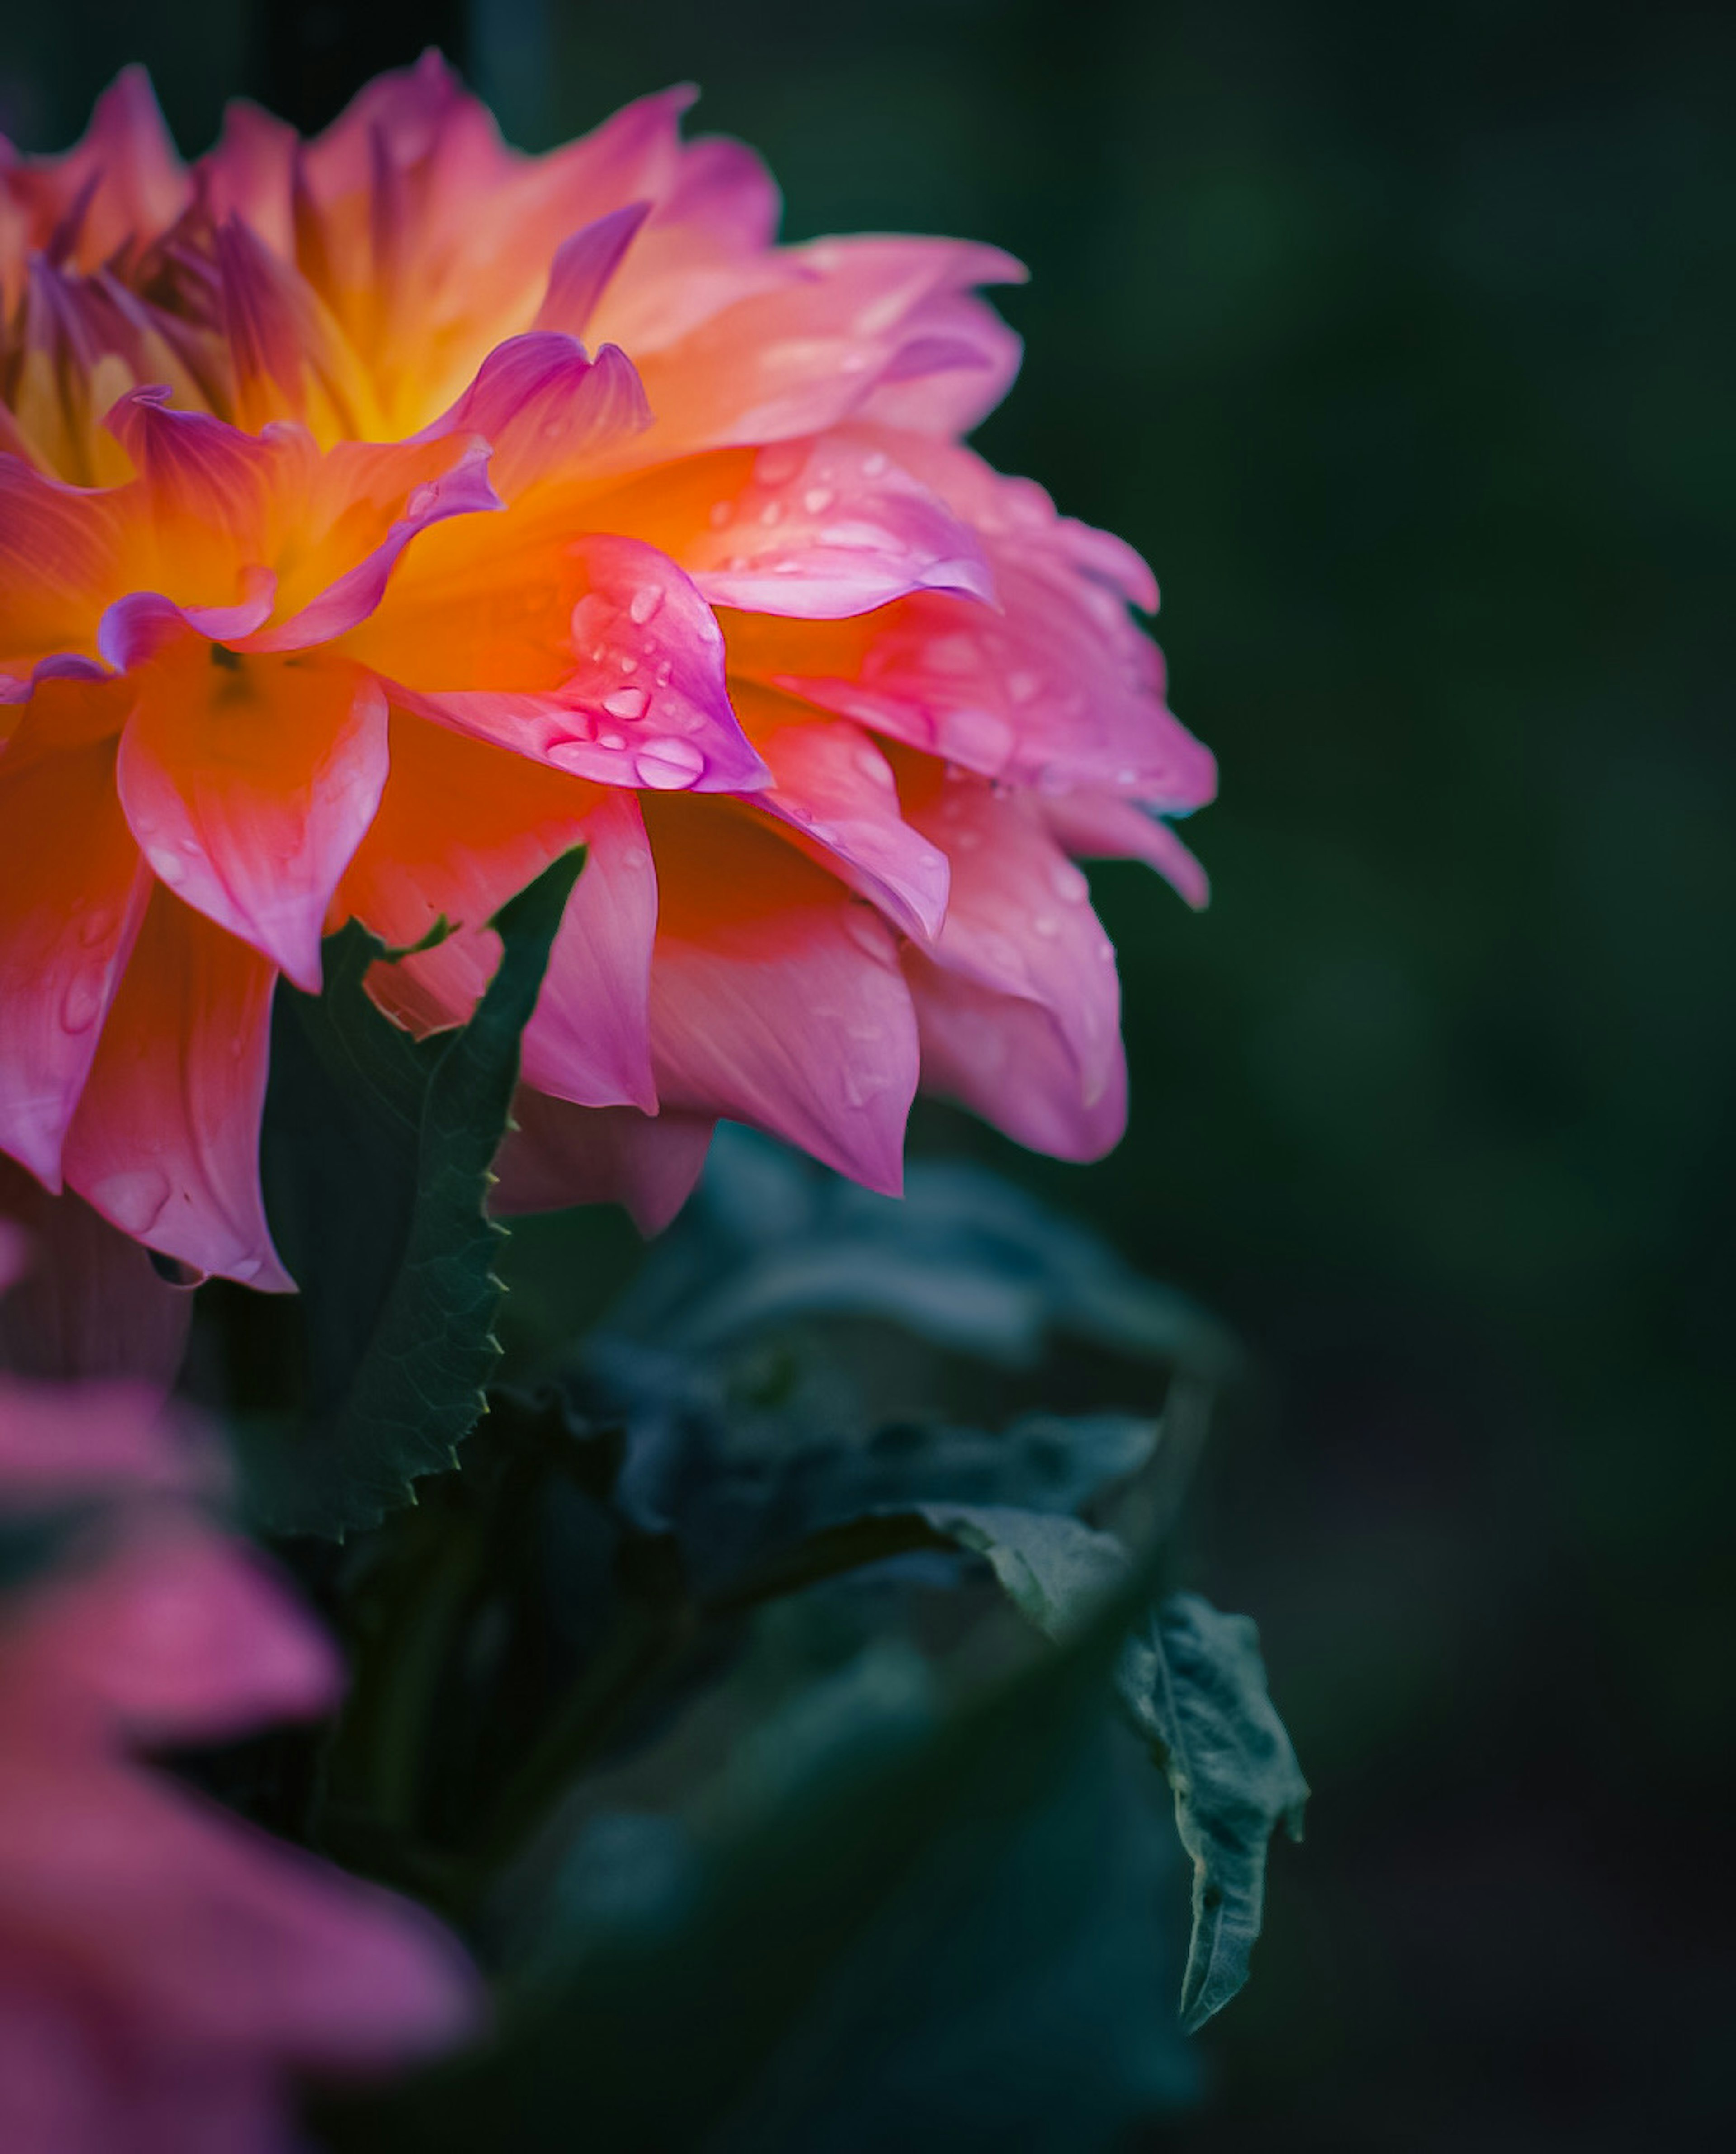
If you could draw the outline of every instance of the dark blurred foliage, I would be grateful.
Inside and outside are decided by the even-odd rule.
[[[1131,869],[1096,878],[1123,958],[1136,1105],[1127,1143],[1095,1171],[1043,1167],[943,1111],[924,1111],[920,1143],[983,1156],[1104,1228],[1134,1260],[1211,1302],[1250,1342],[1263,1376],[1212,1462],[1193,1570],[1218,1601],[1252,1610],[1315,1795],[1306,1848],[1279,1850],[1253,1987],[1204,2039],[1216,2092],[1187,2149],[1590,2150],[1727,2144],[1732,1896],[1718,1862],[1730,1799],[1733,1232],[1736,754],[1725,653],[1736,455],[1725,309],[1736,221],[1735,18],[1709,7],[1506,0],[1415,10],[1356,0],[1057,0],[670,1],[483,0],[467,23],[468,67],[528,147],[578,132],[627,96],[690,75],[706,87],[699,120],[755,142],[784,182],[791,236],[867,227],[957,232],[1006,244],[1034,273],[1004,306],[1030,345],[1024,377],[982,446],[1142,547],[1159,570],[1176,704],[1222,755],[1225,797],[1196,826],[1218,895],[1198,921]],[[203,146],[226,91],[245,84],[304,120],[329,109],[337,67],[411,56],[450,10],[64,2],[0,25],[0,120],[32,145],[65,140],[116,65],[147,58],[186,146]]]

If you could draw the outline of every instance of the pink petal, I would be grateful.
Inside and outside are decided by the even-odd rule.
[[[773,834],[738,816],[673,802],[646,804],[659,876],[660,920],[651,986],[653,1064],[661,1101],[693,1115],[745,1120],[784,1138],[866,1186],[896,1194],[901,1186],[903,1131],[918,1072],[916,1031],[891,929]]]
[[[417,438],[432,441],[453,433],[481,436],[491,445],[488,477],[503,499],[511,501],[533,484],[571,477],[618,442],[641,431],[651,420],[637,375],[624,353],[607,346],[592,361],[571,336],[541,329],[497,345],[457,404]]]
[[[0,1039],[0,1145],[53,1189],[59,1186],[62,1146],[140,921],[150,882],[115,797],[114,743],[100,740],[91,746],[27,760],[17,769],[0,758],[0,1002],[7,1013]]]
[[[860,412],[908,348],[931,338],[935,299],[983,283],[1022,276],[1019,266],[997,250],[953,242],[914,239],[825,240],[787,253],[782,264],[799,272],[799,280],[743,298],[660,350],[634,345],[656,422],[647,447],[661,458],[706,447],[761,443],[822,432]],[[985,377],[984,390],[991,401],[1003,383]]]
[[[903,818],[892,768],[866,734],[839,719],[808,722],[804,707],[743,687],[737,696],[758,748],[774,773],[772,788],[753,796],[756,809],[784,823],[802,850],[877,906],[900,931],[926,943],[939,934],[947,908],[950,871],[946,855]]]
[[[978,538],[938,498],[881,454],[865,455],[849,440],[824,438],[687,460],[631,483],[598,502],[592,512],[598,523],[641,533],[678,560],[712,604],[781,615],[823,620],[866,613],[913,590],[945,590],[987,600],[994,594]]]
[[[24,161],[8,176],[32,212],[28,243],[88,272],[126,248],[146,246],[176,222],[191,191],[142,65],[126,67],[96,101],[89,126],[80,143],[62,156]]]
[[[1081,1162],[1101,1157],[1118,1142],[1126,1122],[1126,1064],[1116,1040],[1106,1073],[1092,1098],[1085,1096],[1075,1058],[1047,1012],[1034,1003],[1000,994],[941,967],[920,951],[907,948],[903,962],[921,1033],[923,1090],[957,1100],[1023,1145],[1053,1156]]]
[[[952,864],[951,892],[945,922],[931,955],[935,966],[996,993],[1031,1003],[1046,1013],[1075,1066],[1076,1100],[1086,1111],[1097,1105],[1121,1070],[1120,1001],[1113,948],[1090,907],[1086,879],[1055,845],[1030,802],[1017,796],[998,798],[987,785],[960,777],[926,783],[914,775],[906,787],[906,814],[947,854]]]
[[[503,1217],[605,1202],[623,1205],[644,1235],[660,1233],[678,1212],[700,1176],[714,1127],[712,1120],[666,1110],[654,1116],[625,1106],[597,1110],[575,1106],[527,1089],[521,1091],[514,1105],[515,1131],[509,1135],[495,1164],[498,1182],[490,1207]]]
[[[1209,884],[1202,866],[1170,826],[1136,804],[1111,794],[1077,793],[1042,801],[1041,812],[1060,845],[1079,858],[1140,859],[1167,880],[1188,904],[1197,911],[1209,901]]]
[[[547,291],[534,325],[536,329],[560,331],[574,338],[583,338],[597,304],[651,209],[651,203],[642,200],[608,212],[581,227],[559,246],[551,265]]]
[[[195,1515],[167,1513],[139,1519],[96,1570],[75,1567],[49,1579],[33,1593],[13,1651],[31,1663],[31,1684],[42,1704],[64,1726],[71,1709],[116,1737],[144,1746],[229,1740],[273,1719],[322,1715],[336,1705],[345,1682],[341,1659],[261,1561],[213,1531]],[[80,1399],[89,1420],[139,1410],[128,1396],[87,1391]],[[68,1428],[69,1466],[75,1477],[80,1437]],[[21,1705],[14,1670],[8,1717],[15,1720]]]
[[[233,1278],[268,1291],[293,1290],[270,1241],[258,1182],[258,1145],[268,1064],[270,1001],[275,972],[267,961],[159,887],[153,895],[66,1142],[63,1162],[68,1182],[105,1217],[135,1238],[201,1271]]]
[[[402,703],[425,716],[597,783],[654,790],[739,791],[763,786],[768,775],[737,722],[725,685],[722,636],[711,610],[688,578],[657,549],[628,538],[589,533],[569,539],[563,552],[583,591],[571,611],[571,671],[558,692],[515,693],[463,689],[431,692],[395,664],[390,667]],[[399,656],[414,661],[401,635]]]
[[[188,904],[258,950],[310,994],[319,991],[321,933],[332,896],[375,810],[385,778],[388,759],[386,701],[371,676],[341,661],[245,657],[191,638],[136,676],[140,698],[121,740],[117,773],[120,799],[134,835],[155,873]]]
[[[657,1105],[651,1064],[649,996],[657,909],[656,883],[641,814],[632,795],[618,791],[605,796],[585,819],[586,861],[556,937],[540,998],[524,1037],[523,1069],[527,1085],[564,1101],[597,1109],[630,1105],[651,1113]]]

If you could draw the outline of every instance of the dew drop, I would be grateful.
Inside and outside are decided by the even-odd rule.
[[[646,848],[639,846],[631,846],[623,850],[620,856],[620,865],[631,871],[641,871],[651,865],[651,855]]]
[[[761,525],[768,528],[774,526],[782,520],[784,511],[781,503],[774,500],[769,503],[761,510],[758,519]]]
[[[852,757],[854,766],[861,775],[882,789],[890,789],[896,784],[893,775],[883,757],[873,747],[864,745],[855,749]]]
[[[173,853],[164,851],[152,853],[150,856],[151,866],[161,880],[170,888],[177,887],[186,880],[186,869],[185,862]]]
[[[1059,860],[1053,865],[1050,876],[1051,886],[1057,896],[1068,904],[1083,904],[1089,894],[1089,883],[1085,873],[1070,861]]]
[[[625,676],[630,676],[638,670],[638,659],[630,653],[620,653],[616,661],[619,671]]]
[[[876,451],[870,453],[863,460],[861,466],[862,475],[869,479],[878,478],[889,469],[890,461],[885,453]]]
[[[605,750],[618,752],[626,745],[624,735],[611,729],[605,729],[598,733],[598,744]]]
[[[635,754],[633,768],[638,783],[653,790],[671,790],[684,789],[705,772],[706,760],[702,752],[689,743],[674,738],[646,741]]]
[[[797,476],[804,461],[804,450],[799,446],[784,443],[768,446],[759,452],[754,464],[754,477],[757,483],[768,487],[783,487]]]
[[[112,933],[116,923],[116,916],[111,908],[97,906],[88,911],[80,920],[77,932],[79,942],[85,948],[94,948],[107,940]]]
[[[102,1004],[100,977],[83,973],[76,976],[67,987],[62,999],[59,1013],[61,1026],[68,1034],[76,1035],[88,1030],[96,1019]]]
[[[244,1284],[257,1276],[263,1267],[263,1258],[249,1257],[237,1260],[231,1268],[229,1275],[237,1281]]]
[[[549,743],[544,752],[548,761],[559,768],[585,773],[590,768],[592,761],[589,743],[579,738],[564,738]]]
[[[646,692],[641,687],[631,687],[614,691],[603,699],[603,708],[612,716],[628,721],[636,720],[644,717],[649,700]]]
[[[1054,916],[1044,913],[1033,916],[1030,922],[1034,933],[1042,939],[1053,940],[1059,934],[1059,926]]]
[[[733,520],[735,511],[734,503],[728,500],[721,500],[712,504],[708,514],[708,522],[713,530],[722,530]]]
[[[664,595],[661,588],[648,584],[636,590],[630,603],[629,612],[631,620],[636,625],[643,626],[655,616],[663,605]]]
[[[832,506],[836,498],[835,489],[821,486],[809,488],[802,497],[804,508],[809,514],[819,515]]]
[[[672,677],[673,664],[671,661],[666,659],[657,664],[654,676],[655,681],[659,687],[666,687]]]

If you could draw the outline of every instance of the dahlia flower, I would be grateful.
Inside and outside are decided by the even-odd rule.
[[[0,1601],[0,2141],[12,2154],[288,2154],[291,2074],[375,2072],[449,2045],[475,2023],[477,1985],[455,1946],[421,1911],[272,1839],[140,1759],[141,1748],[225,1742],[279,1718],[326,1712],[340,1687],[335,1656],[257,1559],[210,1523],[193,1499],[210,1490],[214,1459],[156,1418],[153,1395],[125,1385],[48,1387],[0,1381],[0,1525],[14,1529],[75,1505],[93,1513],[58,1561]],[[9,1229],[0,1236],[0,1266],[20,1253]]]
[[[321,937],[352,916],[401,948],[443,915],[457,932],[372,977],[381,1004],[418,1029],[461,1021],[493,965],[492,911],[579,839],[590,847],[524,1044],[519,1127],[500,1161],[505,1207],[619,1197],[653,1228],[680,1205],[719,1116],[754,1123],[878,1190],[898,1187],[906,1115],[920,1081],[1044,1151],[1089,1159],[1116,1141],[1126,1098],[1116,968],[1075,856],[1141,856],[1198,902],[1200,873],[1163,821],[1211,796],[1213,761],[1165,708],[1161,660],[1128,611],[1157,600],[1143,562],[960,444],[1011,382],[1019,345],[976,288],[1021,273],[994,249],[945,240],[865,237],[779,247],[774,186],[743,147],[679,135],[687,92],[649,97],[548,157],[518,156],[435,57],[375,83],[316,140],[237,104],[211,154],[183,167],[140,74],[123,76],[65,157],[0,161],[0,1145],[50,1189],[69,1187],[125,1233],[196,1268],[282,1289],[256,1166],[274,982],[319,988]]]

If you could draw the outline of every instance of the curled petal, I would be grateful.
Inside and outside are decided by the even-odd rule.
[[[514,500],[532,485],[566,480],[649,424],[651,416],[636,373],[623,353],[612,346],[604,348],[593,361],[570,336],[544,330],[509,339],[492,351],[472,383],[454,406],[418,438],[436,439],[454,433],[483,436],[490,444],[489,478],[503,499]]]
[[[824,439],[688,458],[612,493],[594,505],[598,520],[646,538],[680,562],[712,604],[768,614],[821,620],[863,614],[915,590],[944,590],[987,600],[993,595],[990,573],[978,538],[940,499],[878,452],[864,453],[849,440]]]
[[[764,767],[741,731],[725,686],[722,630],[692,580],[657,549],[625,537],[583,533],[531,559],[526,574],[548,579],[529,591],[534,623],[442,618],[442,601],[462,576],[462,559],[431,578],[420,574],[352,646],[394,682],[397,700],[426,717],[587,779],[655,791],[753,789],[767,783]],[[554,674],[547,688],[528,693],[458,684],[511,675]],[[501,659],[473,640],[479,628],[505,642]]]
[[[845,721],[813,721],[804,707],[749,686],[737,689],[738,707],[774,777],[771,788],[753,796],[756,809],[783,823],[801,850],[876,906],[897,928],[922,942],[938,936],[947,908],[950,871],[946,854],[902,817],[893,768],[871,738]]]
[[[733,811],[673,801],[646,805],[659,879],[660,916],[651,988],[653,1064],[661,1101],[688,1114],[745,1120],[796,1144],[852,1178],[891,1194],[901,1187],[903,1130],[918,1074],[916,1029],[890,928],[776,836]]]
[[[275,970],[265,959],[159,887],[152,896],[66,1141],[63,1166],[68,1182],[110,1222],[142,1243],[202,1272],[227,1276],[271,1292],[293,1289],[270,1241],[258,1181],[258,1142],[268,1064],[269,1011]]]
[[[594,1203],[616,1202],[626,1209],[643,1234],[657,1234],[674,1218],[700,1177],[714,1125],[711,1119],[666,1110],[654,1116],[626,1106],[589,1110],[524,1089],[513,1108],[516,1128],[508,1136],[495,1164],[498,1179],[491,1208],[505,1216]]]
[[[1079,793],[1043,801],[1041,812],[1059,844],[1070,853],[1082,858],[1140,859],[1165,878],[1191,906],[1200,910],[1209,901],[1209,884],[1200,863],[1169,825],[1136,803],[1108,794]]]
[[[1126,1114],[1126,1071],[1118,1039],[1094,1096],[1086,1096],[1075,1058],[1047,1012],[1034,1002],[1003,995],[944,968],[912,947],[905,951],[904,967],[921,1033],[923,1089],[963,1104],[1021,1144],[1052,1156],[1083,1162],[1100,1158],[1114,1147],[1123,1132]]]
[[[584,337],[598,302],[652,208],[650,202],[639,201],[607,212],[587,223],[560,244],[550,267],[547,288],[534,326],[539,330],[556,330],[574,338]]]
[[[330,899],[377,806],[388,769],[386,703],[377,683],[355,665],[322,656],[285,660],[251,656],[189,636],[136,675],[138,701],[121,741],[116,778],[130,829],[157,877],[188,904],[256,948],[310,994],[319,991],[321,935]]]

